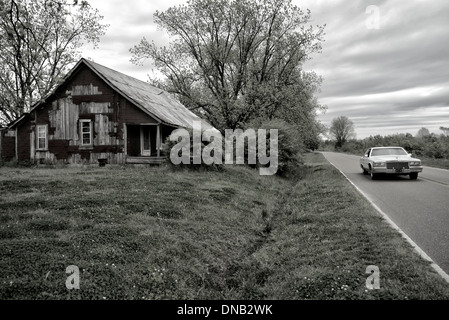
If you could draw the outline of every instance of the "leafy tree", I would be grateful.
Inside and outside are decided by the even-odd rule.
[[[281,119],[302,128],[303,137],[320,132],[321,128],[316,119],[316,111],[323,108],[313,96],[320,86],[321,80],[315,73],[302,71],[302,65],[309,57],[310,53],[320,51],[324,27],[318,25],[316,29],[307,24],[310,19],[310,10],[303,11],[289,1],[278,0],[191,0],[185,5],[172,7],[164,12],[157,11],[154,16],[156,24],[161,28],[166,30],[173,40],[168,47],[159,47],[143,38],[139,44],[131,49],[133,63],[140,64],[147,59],[151,59],[162,74],[162,79],[152,79],[154,83],[177,95],[183,104],[192,110],[205,117],[219,130],[242,128],[251,121],[258,118],[267,120]]]
[[[336,148],[340,148],[351,138],[355,138],[354,124],[348,117],[344,116],[340,116],[332,120],[331,126],[329,130],[330,135],[336,139]]]
[[[97,45],[107,26],[100,23],[103,18],[96,9],[92,8],[87,1],[69,3],[65,0],[0,0],[0,74],[0,122],[6,123],[17,119],[22,113],[27,112],[32,105],[50,93],[67,71],[70,66],[79,59],[81,46],[86,42]]]

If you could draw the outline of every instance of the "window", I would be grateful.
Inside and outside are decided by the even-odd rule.
[[[407,152],[403,151],[405,150],[401,148],[383,148],[381,149],[374,149],[372,153],[372,156],[376,156],[393,155],[407,155]]]
[[[92,145],[92,124],[91,120],[80,120],[81,143],[81,145]]]
[[[37,128],[37,150],[46,150],[47,148],[47,125],[38,125]]]

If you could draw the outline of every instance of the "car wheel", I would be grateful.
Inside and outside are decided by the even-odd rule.
[[[361,167],[364,175],[368,175],[368,171],[362,166]]]
[[[416,172],[414,173],[410,173],[410,175],[409,175],[411,180],[416,180],[418,177],[418,173]]]
[[[372,168],[371,165],[370,163],[368,166],[369,170],[368,174],[369,173],[371,177],[371,180],[376,180],[377,178],[377,174],[374,173]]]

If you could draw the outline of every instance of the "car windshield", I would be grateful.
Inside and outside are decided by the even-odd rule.
[[[371,155],[372,156],[376,156],[393,155],[407,155],[407,154],[403,149],[399,148],[384,148],[380,149],[373,149]]]

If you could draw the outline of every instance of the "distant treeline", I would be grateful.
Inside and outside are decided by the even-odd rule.
[[[325,150],[333,150],[350,153],[359,154],[363,154],[368,148],[376,146],[399,146],[416,156],[437,159],[449,159],[449,135],[443,134],[439,135],[432,133],[420,136],[414,136],[409,133],[404,134],[397,134],[385,136],[377,135],[362,139],[352,139],[348,141],[340,148],[335,148],[335,141],[329,140],[323,141],[321,144],[321,148]]]

